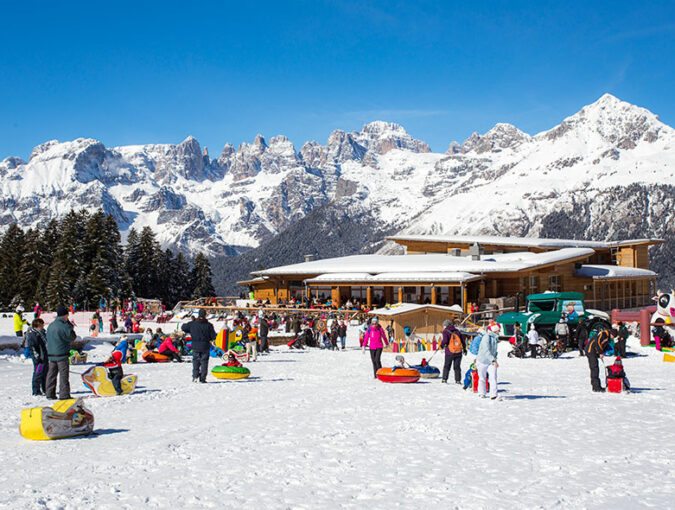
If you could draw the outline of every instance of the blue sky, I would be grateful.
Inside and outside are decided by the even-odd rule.
[[[252,141],[256,134],[289,136],[298,150],[304,141],[314,139],[324,144],[333,129],[356,130],[373,119],[402,123],[412,135],[428,142],[434,151],[445,151],[451,140],[461,141],[475,131],[484,132],[497,122],[509,122],[532,134],[549,128],[607,92],[656,112],[662,121],[675,126],[675,2],[448,2],[378,1],[236,2],[2,2],[0,8],[0,159],[12,155],[27,158],[33,146],[50,139],[97,138],[109,146],[142,143],[177,143],[192,134],[216,157],[226,142]]]

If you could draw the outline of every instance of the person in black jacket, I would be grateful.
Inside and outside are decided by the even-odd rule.
[[[37,318],[32,321],[31,327],[28,330],[26,336],[26,344],[33,362],[32,393],[35,397],[46,393],[46,376],[48,369],[48,362],[46,342],[47,341],[44,326],[44,320]]]
[[[605,350],[609,344],[610,336],[610,332],[603,329],[594,337],[590,339],[586,347],[585,352],[589,366],[592,391],[597,392],[605,392],[606,390],[601,385],[599,377],[599,364],[598,360],[603,358]]]
[[[259,327],[258,334],[260,338],[260,353],[269,353],[268,337],[269,331],[269,323],[267,317],[263,316],[260,321]]]
[[[586,343],[588,339],[588,331],[583,324],[579,323],[579,324],[576,330],[576,334],[579,352],[580,357],[585,355],[585,349]]]
[[[208,372],[209,355],[211,344],[216,338],[216,333],[213,327],[206,318],[206,310],[200,309],[198,314],[198,318],[182,325],[182,331],[190,335],[192,339],[193,361],[193,367],[192,378],[193,382],[197,382],[206,383],[206,379]]]
[[[347,327],[344,320],[341,320],[338,327],[337,331],[339,340],[340,340],[342,350],[345,350],[346,340],[347,331]]]
[[[617,325],[618,327],[617,339],[615,341],[615,356],[626,357],[626,346],[627,340],[629,333],[628,329],[622,321],[619,321]]]

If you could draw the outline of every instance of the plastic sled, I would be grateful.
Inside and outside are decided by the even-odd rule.
[[[108,396],[117,396],[116,392],[105,368],[98,366],[90,368],[82,374],[83,383],[96,395],[101,397]],[[123,377],[121,381],[122,394],[129,394],[134,391],[137,383],[137,375],[129,374]]]
[[[170,361],[169,357],[159,353],[152,351],[147,351],[142,355],[142,359],[146,362],[151,363],[159,363],[166,362]]]
[[[27,439],[34,440],[45,440],[58,439],[91,434],[94,427],[94,416],[83,404],[83,400],[80,398],[58,401],[51,407],[38,407],[21,410],[21,421],[19,429],[22,436]]]
[[[83,354],[77,353],[79,352],[75,350],[71,350],[69,358],[69,362],[71,366],[72,365],[85,364],[87,361],[87,353],[81,353]]]

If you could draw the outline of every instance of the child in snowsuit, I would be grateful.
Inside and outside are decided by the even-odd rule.
[[[26,344],[33,362],[32,393],[34,396],[46,394],[46,377],[48,365],[47,349],[46,344],[46,335],[44,327],[44,320],[37,318],[33,320],[31,327],[28,330],[26,336]]]
[[[465,390],[471,386],[472,386],[473,378],[473,374],[476,373],[476,368],[474,363],[472,363],[469,368],[465,374],[464,379],[463,389]]]
[[[228,360],[225,366],[234,367],[241,367],[242,365],[237,359],[234,353],[230,351],[229,353],[228,351]]]
[[[630,384],[623,368],[621,357],[617,356],[615,360],[614,364],[607,367],[607,379],[622,379],[624,388],[628,391],[630,391]]]
[[[118,396],[122,394],[121,381],[124,375],[122,365],[122,352],[116,349],[106,361],[105,361],[103,366],[107,369],[108,375]]]

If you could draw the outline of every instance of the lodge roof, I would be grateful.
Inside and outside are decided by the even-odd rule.
[[[420,273],[431,273],[444,274],[458,279],[476,277],[481,274],[488,273],[517,272],[561,263],[586,259],[595,253],[592,248],[564,248],[553,251],[535,253],[527,251],[484,255],[478,260],[463,256],[453,256],[443,253],[396,255],[357,255],[311,261],[272,268],[251,273],[255,277],[298,277],[315,279],[319,276],[329,282],[330,274],[337,275],[360,273],[361,277],[386,274],[388,278],[414,274],[417,279]]]
[[[626,246],[663,244],[663,239],[635,239],[611,241],[578,240],[566,239],[500,236],[442,235],[438,236],[432,235],[394,235],[386,238],[400,244],[411,242],[443,243],[451,245],[466,246],[476,243],[480,245],[510,247],[535,248],[549,250],[565,248],[589,248],[599,250],[606,250]]]

